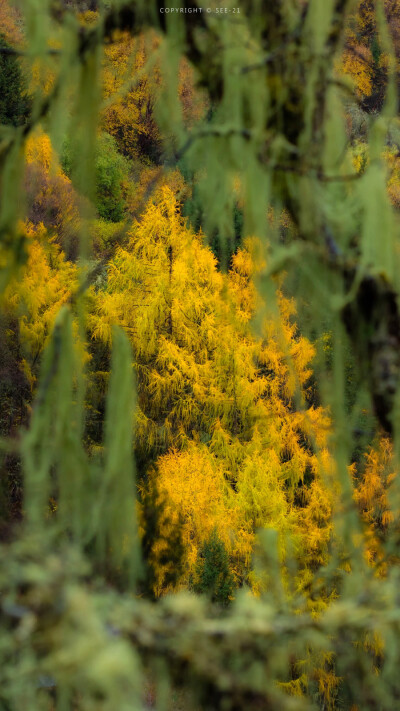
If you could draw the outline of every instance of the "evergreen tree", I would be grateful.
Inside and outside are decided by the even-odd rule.
[[[26,122],[29,114],[30,106],[30,101],[27,92],[26,80],[22,72],[18,58],[13,55],[12,47],[7,42],[1,34],[0,36],[0,55],[0,124],[18,126]]]
[[[195,581],[193,585],[193,589],[196,593],[209,595],[212,601],[224,606],[228,605],[232,598],[234,586],[233,578],[230,569],[228,556],[224,544],[218,537],[216,530],[214,529],[210,537],[199,551],[195,572]]]

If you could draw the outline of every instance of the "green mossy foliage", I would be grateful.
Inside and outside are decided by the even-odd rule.
[[[349,467],[354,446],[353,426],[369,392],[370,402],[382,397],[380,423],[393,431],[395,459],[398,463],[399,404],[398,223],[386,195],[382,151],[397,109],[391,70],[381,116],[370,114],[366,135],[370,143],[370,161],[358,175],[346,142],[345,101],[358,102],[335,74],[335,61],[345,39],[345,21],[354,4],[348,0],[302,3],[237,0],[242,12],[221,18],[217,13],[178,13],[166,21],[163,2],[114,2],[100,14],[97,24],[85,27],[70,13],[61,30],[52,1],[27,0],[22,10],[26,18],[26,51],[29,62],[51,57],[52,83],[38,90],[32,115],[23,130],[18,64],[3,53],[4,118],[9,127],[1,154],[1,201],[0,222],[2,287],[24,258],[26,245],[18,236],[18,220],[24,215],[20,192],[24,140],[37,124],[44,123],[59,140],[59,117],[65,113],[76,132],[80,190],[96,201],[96,144],[102,47],[118,27],[136,34],[149,27],[160,31],[174,70],[157,118],[170,132],[169,164],[185,156],[197,181],[207,231],[229,241],[234,231],[234,210],[241,204],[244,234],[262,239],[267,260],[258,284],[267,303],[284,269],[293,275],[293,295],[300,296],[304,322],[312,321],[316,339],[322,343],[325,311],[333,338],[330,367],[320,366],[321,400],[330,406],[337,504],[329,563],[312,571],[302,591],[286,586],[291,567],[275,551],[271,558],[282,567],[282,602],[239,595],[225,617],[219,617],[193,595],[172,597],[155,604],[135,598],[134,580],[139,568],[136,547],[132,432],[132,358],[125,336],[116,334],[105,427],[105,450],[92,460],[83,446],[84,416],[83,301],[62,308],[42,362],[42,373],[28,430],[14,444],[23,458],[25,519],[19,539],[4,548],[0,557],[1,604],[0,671],[1,704],[6,711],[41,708],[37,691],[42,679],[50,679],[60,709],[126,709],[139,706],[140,671],[136,653],[146,659],[160,678],[190,685],[208,709],[280,709],[287,711],[334,708],[391,711],[398,706],[400,661],[398,533],[395,523],[388,527],[387,574],[379,580],[364,559],[361,527],[355,506]],[[174,97],[179,52],[193,64],[213,106],[212,117],[185,133]],[[100,173],[100,202],[106,219],[121,219],[121,200],[118,161],[107,138]],[[217,600],[230,598],[224,553],[216,541],[209,542],[198,578]],[[346,399],[346,347],[359,365],[361,398],[349,409]],[[103,576],[99,595],[88,568],[80,575],[78,562],[86,552]],[[309,609],[323,589],[334,589],[330,603],[311,615]],[[377,21],[381,47],[393,63],[381,13]],[[282,208],[289,214],[292,228],[286,235],[278,225]],[[389,492],[394,512],[400,501],[398,476]],[[105,584],[110,567],[120,591]],[[52,496],[58,501],[56,511],[48,511]],[[71,548],[71,559],[60,542]],[[381,323],[377,340],[373,327]],[[181,9],[194,8],[188,0]]]

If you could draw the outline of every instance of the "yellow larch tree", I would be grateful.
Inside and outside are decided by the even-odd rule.
[[[385,551],[384,545],[389,528],[398,518],[398,503],[396,506],[396,497],[392,496],[396,472],[392,443],[389,438],[381,436],[375,446],[370,447],[365,454],[365,464],[362,472],[356,477],[355,486],[355,498],[359,507],[365,527],[366,547],[366,552],[368,563],[375,568],[378,575],[382,576],[386,574],[390,558]]]
[[[145,70],[151,51],[154,53],[159,43],[158,37],[139,35],[136,39],[125,33],[119,33],[106,49],[103,76],[103,93],[105,104],[103,115],[103,124],[106,131],[115,137],[122,152],[128,157],[155,160],[160,150],[160,134],[154,116],[154,106],[156,99],[156,88],[160,82],[160,73],[155,66],[151,72]]]
[[[304,395],[314,349],[308,341],[298,335],[293,321],[294,305],[280,293],[278,315],[265,321],[263,338],[254,337],[250,322],[255,310],[254,263],[251,243],[234,256],[230,275],[222,276],[212,253],[183,221],[176,198],[168,186],[163,186],[149,205],[141,221],[134,224],[127,245],[119,248],[109,266],[107,286],[97,292],[89,324],[93,338],[109,342],[113,323],[122,325],[132,340],[139,387],[139,410],[137,418],[137,445],[142,457],[153,462],[147,475],[154,481],[168,511],[166,527],[181,519],[186,550],[186,565],[181,584],[187,584],[194,573],[199,549],[215,528],[228,553],[237,584],[247,578],[257,528],[276,528],[281,535],[282,555],[285,536],[292,536],[295,551],[314,566],[325,562],[330,534],[330,500],[320,480],[321,460],[329,460],[326,445],[329,422],[324,411],[307,406]],[[156,585],[158,595],[162,592],[165,570],[160,563]],[[302,394],[302,407],[296,410],[293,397],[298,389]],[[162,556],[164,543],[160,541],[160,560]]]
[[[10,338],[17,335],[23,356],[21,364],[32,387],[36,381],[41,354],[51,333],[54,322],[59,310],[77,287],[77,269],[75,265],[65,260],[63,252],[49,237],[43,223],[37,226],[27,223],[23,227],[28,243],[28,258],[26,264],[8,286],[2,298],[2,310],[13,322],[18,329],[18,334],[9,333]]]
[[[116,323],[122,324],[131,337],[136,356],[139,387],[138,444],[144,448],[157,454],[173,446],[180,446],[184,438],[191,437],[192,430],[199,433],[208,431],[206,404],[210,399],[211,365],[209,354],[217,347],[218,335],[215,303],[222,287],[222,278],[216,269],[215,259],[210,251],[201,245],[201,240],[183,225],[173,193],[166,185],[159,191],[157,201],[149,205],[142,221],[132,228],[127,246],[118,248],[109,266],[107,290],[98,294],[97,311],[91,318],[93,337],[110,341],[112,325]]]
[[[23,33],[21,27],[21,18],[17,9],[7,0],[0,0],[0,13],[1,33],[5,40],[12,45],[21,45],[23,42]]]
[[[37,129],[27,140],[25,148],[25,157],[26,163],[24,181],[27,217],[33,225],[38,226],[42,223],[47,229],[51,238],[57,243],[69,258],[74,259],[78,256],[79,239],[82,222],[80,212],[84,205],[84,199],[77,194],[70,180],[63,171],[49,136],[42,129]]]
[[[357,96],[364,110],[375,111],[382,108],[388,76],[389,63],[394,60],[393,68],[396,72],[398,81],[400,70],[399,38],[400,34],[400,5],[397,0],[383,0],[378,5],[372,0],[359,0],[354,5],[346,24],[345,40],[339,70],[352,79]],[[389,59],[387,39],[383,35],[387,33],[393,45],[394,53],[393,59]],[[382,25],[385,21],[387,25],[382,32]]]
[[[165,84],[163,74],[168,68],[162,57],[162,39],[154,32],[148,32],[132,38],[127,32],[115,33],[113,40],[105,49],[105,58],[103,68],[103,93],[104,107],[102,113],[102,123],[104,130],[114,136],[122,153],[127,156],[141,163],[141,171],[149,170],[152,164],[158,164],[163,149],[162,142],[162,131],[159,126],[163,113],[161,93]],[[204,115],[208,105],[204,94],[196,87],[194,70],[186,59],[181,59],[177,69],[177,90],[180,102],[180,108],[184,125],[189,128]]]

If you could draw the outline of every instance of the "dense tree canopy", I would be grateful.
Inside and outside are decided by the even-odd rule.
[[[275,710],[392,711],[400,698],[398,606],[400,481],[398,475],[400,345],[398,211],[400,205],[399,118],[400,3],[396,0],[333,0],[206,2],[185,0],[176,7],[162,1],[52,2],[0,2],[0,537],[0,622],[0,708],[109,710],[142,707]]]

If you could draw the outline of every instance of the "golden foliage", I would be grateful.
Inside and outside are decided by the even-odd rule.
[[[161,57],[158,53],[161,41],[159,36],[154,33],[142,34],[133,39],[128,33],[119,32],[114,35],[113,42],[106,47],[103,74],[103,96],[104,100],[103,123],[105,130],[115,137],[123,153],[144,163],[157,163],[161,149],[161,133],[156,121],[156,115],[160,113],[160,90],[163,85],[163,69]],[[185,58],[179,62],[177,88],[184,125],[190,129],[205,113],[207,106],[205,95],[196,88],[194,70]]]
[[[330,422],[323,411],[304,404],[314,347],[296,331],[294,303],[278,292],[278,314],[265,320],[263,338],[254,338],[249,323],[255,308],[254,266],[251,241],[233,257],[231,271],[225,278],[217,269],[215,256],[183,222],[175,196],[168,186],[162,186],[130,233],[128,245],[119,248],[110,264],[106,288],[97,293],[95,309],[89,320],[93,338],[110,342],[112,324],[121,323],[132,340],[139,382],[139,412],[137,420],[137,441],[140,448],[158,457],[155,478],[170,511],[166,521],[183,520],[188,576],[192,574],[198,551],[214,527],[227,548],[237,580],[250,566],[254,538],[258,528],[271,527],[294,538],[296,552],[301,553],[310,565],[320,565],[325,559],[330,533],[330,501],[320,480],[321,467],[330,459],[325,446]],[[296,411],[293,406],[295,393],[302,392],[302,408]],[[162,591],[163,571],[160,563],[157,592]]]
[[[378,574],[385,574],[387,567],[383,546],[389,526],[393,523],[398,514],[390,505],[389,492],[395,478],[395,467],[393,459],[393,449],[391,441],[386,437],[381,437],[376,447],[371,447],[365,456],[365,469],[362,475],[356,483],[355,498],[364,519],[368,562],[376,567]]]
[[[73,264],[65,261],[63,254],[57,245],[52,244],[43,225],[34,226],[28,222],[24,227],[28,243],[28,259],[20,274],[9,284],[2,298],[2,307],[5,313],[17,318],[20,339],[23,356],[23,366],[31,386],[36,382],[38,360],[48,340],[59,309],[67,301],[77,284],[77,269]]]
[[[31,222],[38,226],[42,222],[51,233],[53,237],[70,258],[77,256],[79,236],[81,225],[80,210],[83,206],[85,200],[77,195],[68,177],[63,173],[57,156],[52,146],[49,136],[40,129],[28,137],[25,147],[26,168],[25,173],[25,189],[28,217]]]
[[[151,53],[156,51],[159,41],[156,35],[133,38],[127,33],[119,33],[106,49],[103,76],[103,93],[105,104],[103,119],[105,130],[116,138],[123,153],[132,157],[142,157],[155,149],[160,140],[160,135],[154,116],[155,90],[160,81],[159,71],[155,68],[150,72],[145,71],[147,62]]]
[[[350,46],[350,48],[345,50],[342,57],[341,70],[344,74],[350,76],[354,83],[357,93],[359,97],[371,95],[372,91],[373,71],[372,73],[372,58],[370,49],[354,42]]]
[[[7,42],[12,46],[21,45],[23,42],[23,34],[21,17],[17,9],[10,4],[7,0],[0,0],[0,21],[1,33]]]
[[[169,534],[183,519],[182,536],[185,549],[185,578],[180,582],[187,585],[194,570],[200,546],[210,537],[213,530],[217,529],[219,535],[232,559],[235,572],[239,574],[244,555],[251,556],[252,535],[243,530],[244,526],[240,509],[235,499],[234,493],[225,478],[221,463],[210,452],[206,446],[191,443],[184,452],[172,451],[158,459],[157,464],[156,480],[159,493],[166,501],[164,514],[167,525],[163,533],[166,540]],[[156,593],[166,592],[163,588],[163,565],[158,565],[158,576]],[[162,542],[156,542],[153,553],[156,560],[162,553]]]

